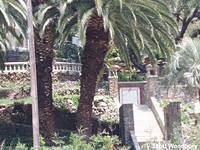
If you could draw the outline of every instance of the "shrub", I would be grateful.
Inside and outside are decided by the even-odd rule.
[[[45,143],[43,138],[41,136],[40,140],[41,150],[50,150],[48,149],[55,150],[59,150],[63,149],[64,150],[113,150],[114,147],[118,149],[119,148],[121,143],[118,138],[117,136],[110,136],[106,133],[102,133],[95,135],[92,136],[88,138],[85,137],[75,133],[72,133],[68,134],[66,135],[68,136],[58,137],[54,140],[55,146],[51,147],[45,146]],[[13,139],[8,141],[1,144],[0,148],[7,149],[25,150],[32,149],[30,150],[34,149],[31,147],[32,143],[32,141],[22,138],[15,138]]]
[[[93,135],[94,136],[90,137],[89,142],[95,150],[112,150],[115,145],[119,145],[121,144],[117,136],[112,136],[112,137],[105,133],[99,133],[101,134]]]
[[[123,71],[124,72],[120,72],[118,73],[119,81],[144,81],[144,76],[142,75],[140,75],[135,72],[131,72]]]
[[[65,109],[69,109],[67,108],[72,107],[68,105],[67,101],[68,99],[73,101],[73,106],[77,107],[79,102],[80,96],[81,95],[69,95],[61,96],[63,95],[54,94],[53,97],[54,101],[54,105],[58,108]]]

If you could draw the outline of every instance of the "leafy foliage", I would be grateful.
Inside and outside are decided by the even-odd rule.
[[[187,36],[195,37],[199,37],[197,36],[200,35],[199,29],[200,13],[200,4],[199,0],[167,0],[168,6],[169,6],[172,13],[176,19],[176,20],[179,25],[179,30],[178,28],[176,39],[175,39],[177,43],[179,43],[183,37],[187,34]]]
[[[5,51],[10,45],[10,38],[13,37],[13,39],[17,39],[17,42],[21,43],[24,37],[25,40],[26,34],[26,5],[24,1],[22,0],[1,0],[0,3],[0,70],[3,70],[5,66],[4,67],[3,61],[4,63],[4,56],[3,58],[4,52],[1,51]]]
[[[76,150],[112,150],[114,146],[119,147],[120,143],[121,144],[117,136],[110,136],[105,133],[103,133],[91,136],[89,139],[86,139],[86,138],[75,133],[71,133],[64,136],[57,137],[54,141],[55,145],[55,146],[50,147],[52,148],[45,146],[45,144],[44,140],[41,136],[40,142],[41,146],[41,150],[50,150],[48,149],[57,150],[63,149]],[[27,139],[22,137],[18,137],[13,139],[5,140],[0,146],[0,148],[5,149],[14,149],[25,150],[32,149],[31,144],[32,143],[31,139]]]
[[[185,0],[166,0],[166,2],[170,5],[168,5],[173,12],[173,13],[177,13],[182,17],[184,18],[185,17],[189,16],[193,10],[191,9],[194,8],[199,7],[200,5],[200,4],[199,0],[189,0],[191,1]]]
[[[118,75],[119,81],[144,81],[144,76],[136,73],[137,72],[125,71],[121,71],[123,72],[119,72]]]
[[[191,121],[191,117],[189,112],[193,109],[193,105],[190,103],[181,103],[181,120],[183,124],[189,124]]]
[[[17,35],[14,28],[17,28],[24,37],[26,37],[26,5],[24,1],[22,0],[2,0],[0,3],[0,14],[1,18],[0,23],[1,30],[11,31],[9,32],[13,34],[13,35]]]
[[[76,0],[64,0],[57,2],[53,1],[38,8],[38,13],[36,13],[36,20],[42,22],[43,22],[40,28],[44,30],[46,24],[54,19],[59,17],[58,26],[58,33],[60,33],[60,40],[59,45],[63,45],[68,38],[78,27],[79,31],[79,34],[83,47],[85,42],[85,34],[89,19],[94,12],[97,11],[98,15],[103,17],[105,30],[109,30],[111,40],[120,51],[122,57],[129,65],[129,50],[133,51],[139,60],[142,54],[148,54],[151,58],[155,58],[155,55],[169,56],[169,53],[172,52],[174,44],[173,38],[170,38],[171,33],[173,36],[176,32],[176,24],[170,15],[170,11],[164,2],[160,1],[152,1],[154,0],[146,1],[147,0],[128,1],[122,0],[118,1],[114,1],[100,0],[96,1],[86,0],[82,1]],[[45,16],[50,10],[51,12],[49,16]]]
[[[169,66],[170,70],[170,74],[168,76],[170,81],[171,81],[174,83],[182,82],[189,85],[190,86],[195,87],[193,86],[200,88],[200,48],[199,39],[195,39],[193,40],[190,38],[185,38],[181,44],[179,45],[178,46],[179,50],[177,52],[176,51],[172,57],[172,61]]]
[[[68,62],[75,62],[73,61],[77,62],[80,62],[80,57],[82,49],[82,48],[77,46],[77,45],[71,43],[71,42],[67,42],[61,47],[63,48],[57,51],[57,55],[55,56],[59,57],[66,58]]]
[[[79,102],[80,96],[81,95],[67,95],[63,96],[56,94],[54,94],[53,97],[54,101],[54,105],[59,108],[64,109],[70,109],[68,108],[72,106],[68,106],[66,102],[67,99],[72,100],[75,107],[76,106],[77,107]]]

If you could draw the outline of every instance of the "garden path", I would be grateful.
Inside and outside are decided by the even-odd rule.
[[[152,111],[151,110],[147,105],[133,105],[134,115],[135,133],[136,137],[138,142],[147,142],[156,140],[160,140],[160,142],[163,138],[163,135],[159,126]]]

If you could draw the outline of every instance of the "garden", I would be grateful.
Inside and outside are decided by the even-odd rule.
[[[188,1],[180,0],[157,1],[151,0],[130,1],[124,0],[115,1],[109,0],[63,0],[59,1],[51,0],[2,0],[0,4],[0,92],[0,149],[4,150],[11,149],[23,150],[30,149],[103,150],[117,150],[134,149],[138,150],[155,149],[155,144],[173,144],[177,146],[187,145],[192,147],[186,149],[199,149],[200,95],[200,6],[199,0],[192,0]],[[138,134],[140,130],[137,126],[137,118],[141,121],[142,113],[152,114],[156,124],[153,128],[158,129],[162,135],[160,139],[156,139],[152,133],[144,143]],[[150,117],[146,117],[146,121],[141,127],[147,123]],[[147,131],[141,128],[141,133]],[[136,113],[137,108],[141,114]]]

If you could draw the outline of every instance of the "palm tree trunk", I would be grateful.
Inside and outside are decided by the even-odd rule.
[[[51,76],[52,70],[53,55],[55,28],[55,23],[51,22],[46,28],[44,32],[42,39],[39,35],[39,30],[35,29],[34,33],[35,39],[36,62],[37,76],[38,96],[39,115],[39,119],[40,129],[41,133],[44,138],[46,146],[47,145],[51,145],[53,144],[54,130],[54,118],[53,109],[52,88],[52,74]],[[45,2],[44,0],[36,0],[38,1],[34,1],[33,6],[37,6]]]
[[[95,94],[95,92],[97,77],[99,75],[100,71],[102,68],[104,63],[104,59],[108,50],[109,50],[109,32],[104,30],[103,21],[102,17],[99,17],[95,12],[94,15],[90,18],[86,32],[86,43],[83,54],[82,61],[82,69],[81,84],[80,95],[81,93],[77,114],[77,128],[82,130],[80,130],[82,135],[90,135],[92,130],[92,105]]]
[[[54,123],[53,108],[52,89],[52,78],[51,74],[52,70],[53,52],[53,42],[52,33],[54,33],[50,27],[46,30],[45,34],[46,36],[42,39],[40,39],[37,35],[36,39],[37,41],[35,42],[36,48],[36,55],[37,77],[38,95],[39,115],[39,120],[41,133],[44,137],[45,141],[47,145],[51,145],[52,144],[52,140],[54,133]]]

